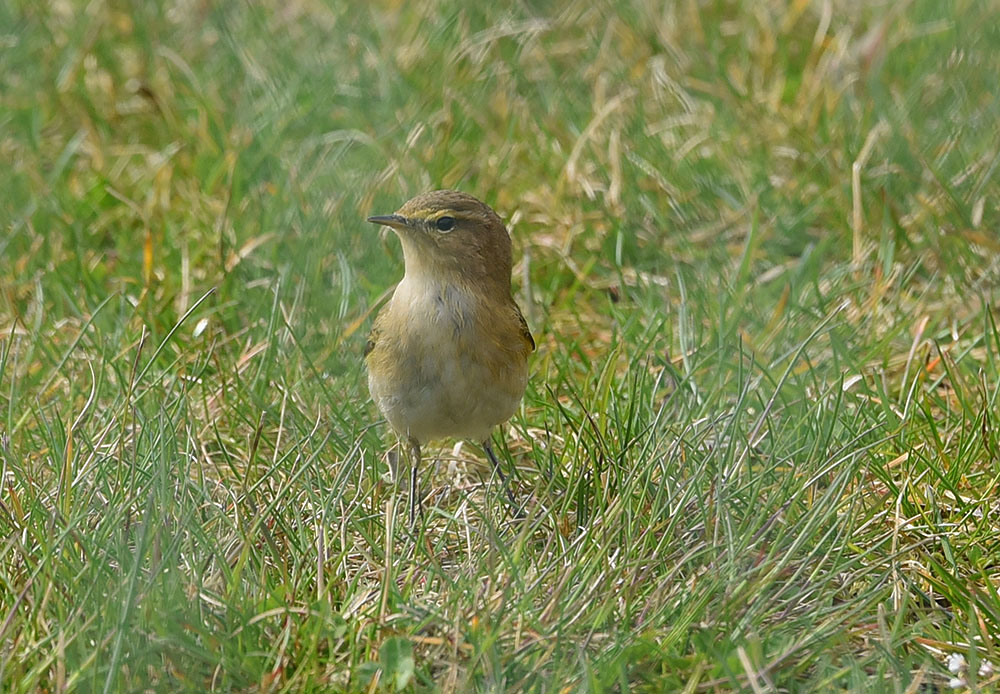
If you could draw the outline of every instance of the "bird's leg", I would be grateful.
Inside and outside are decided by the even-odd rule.
[[[502,471],[498,460],[493,450],[491,439],[487,438],[482,445],[498,476],[504,489],[511,506],[511,510],[514,515],[518,515],[519,511],[518,505],[514,496],[507,483],[506,477]]]
[[[418,487],[418,468],[420,461],[421,454],[420,445],[416,440],[411,438],[407,443],[410,461],[409,520],[409,524],[411,531],[415,531],[416,527],[416,513],[418,510],[422,518],[423,515],[422,502]]]

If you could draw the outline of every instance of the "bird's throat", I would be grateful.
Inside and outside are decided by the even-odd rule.
[[[474,320],[478,302],[475,293],[460,284],[422,273],[412,273],[408,267],[406,274],[397,287],[392,300],[394,312],[403,313],[408,322],[456,332],[460,332]]]

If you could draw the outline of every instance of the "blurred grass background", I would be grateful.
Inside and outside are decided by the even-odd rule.
[[[0,680],[3,691],[876,691],[995,690],[1000,609],[998,470],[1000,143],[1000,6],[995,2],[518,2],[473,6],[460,2],[31,2],[0,3]],[[384,453],[393,443],[369,400],[360,356],[370,316],[403,269],[397,242],[362,221],[432,187],[458,187],[486,200],[508,220],[516,249],[515,290],[539,344],[523,408],[504,433],[526,520],[511,521],[477,451],[441,446],[426,470],[429,518],[416,546],[401,528],[406,496],[385,479]]]

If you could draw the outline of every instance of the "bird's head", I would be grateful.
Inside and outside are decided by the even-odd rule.
[[[367,221],[391,227],[400,239],[403,249],[407,275],[424,276],[428,274],[440,280],[460,281],[482,285],[499,285],[509,292],[512,257],[510,237],[500,217],[487,205],[470,195],[455,190],[436,190],[419,195],[406,202],[395,214],[369,217]]]

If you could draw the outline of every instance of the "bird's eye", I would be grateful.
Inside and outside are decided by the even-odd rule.
[[[453,229],[455,224],[455,218],[448,216],[442,216],[435,221],[436,228],[440,231],[445,232],[449,231]]]

